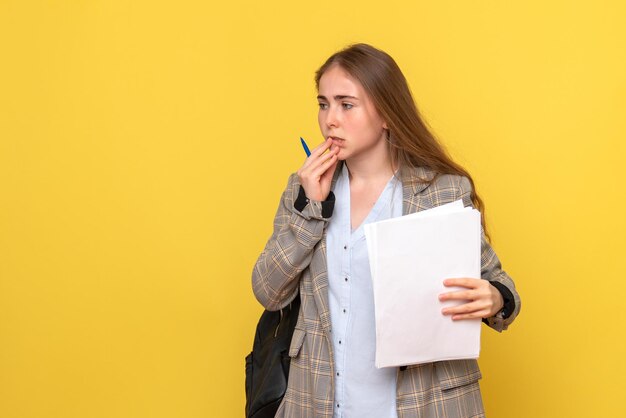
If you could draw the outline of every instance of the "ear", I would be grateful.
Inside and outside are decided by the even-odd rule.
[[[382,128],[386,130],[388,130],[388,127],[387,122],[383,122]]]

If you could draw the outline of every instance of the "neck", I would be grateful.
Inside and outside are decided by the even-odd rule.
[[[347,167],[349,172],[351,182],[368,183],[383,179],[386,181],[397,171],[392,167],[390,155],[386,144],[382,142],[380,147],[370,150],[373,151],[350,158],[345,161]]]

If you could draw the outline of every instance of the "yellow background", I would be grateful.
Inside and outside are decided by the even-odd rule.
[[[524,306],[516,323],[502,335],[484,327],[480,362],[485,405],[489,417],[625,417],[624,274],[626,179],[626,7],[623,1],[321,1],[317,2],[97,1],[0,1],[0,418],[75,418],[241,417],[244,409],[244,363],[261,309],[251,293],[250,270],[270,234],[273,216],[289,173],[300,167],[304,157],[298,138],[303,135],[312,145],[319,142],[313,72],[333,52],[351,42],[368,42],[391,53],[405,73],[425,118],[458,161],[470,170],[487,205],[487,218],[498,254],[519,288]]]

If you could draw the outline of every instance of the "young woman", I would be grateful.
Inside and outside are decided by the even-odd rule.
[[[484,214],[484,205],[474,190],[472,177],[448,156],[421,119],[403,74],[390,55],[369,45],[356,44],[332,55],[316,73],[319,107],[318,122],[325,141],[314,150],[297,173],[291,175],[274,220],[274,231],[253,270],[253,290],[260,303],[268,310],[282,309],[300,293],[301,307],[290,347],[291,365],[287,391],[275,417],[345,417],[349,418],[426,417],[479,417],[484,415],[478,380],[481,376],[476,360],[453,360],[395,368],[375,368],[375,332],[373,294],[363,225],[427,209],[461,199],[466,206],[474,206]],[[441,310],[443,315],[451,315],[454,321],[480,317],[489,326],[499,331],[506,329],[520,311],[520,300],[512,280],[504,271],[483,232],[481,278],[446,278],[443,285],[463,287],[464,291],[450,291],[439,296],[440,300],[459,300],[461,305]]]

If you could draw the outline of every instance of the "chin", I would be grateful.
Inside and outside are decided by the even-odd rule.
[[[345,158],[348,153],[348,151],[343,147],[336,147],[338,148],[337,157],[340,160],[346,159]]]
[[[349,153],[347,153],[343,150],[341,150],[337,155],[337,159],[340,161],[344,161],[348,159],[349,157]]]

